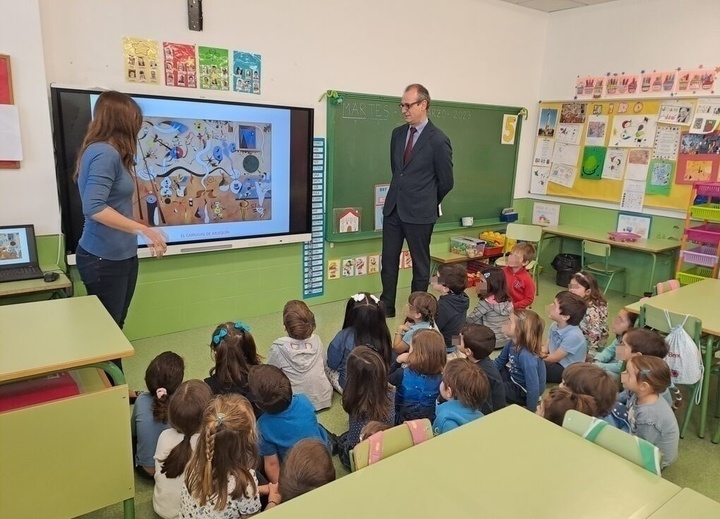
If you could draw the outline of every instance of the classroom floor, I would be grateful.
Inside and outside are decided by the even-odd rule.
[[[134,341],[135,355],[123,362],[130,387],[140,390],[145,388],[143,379],[145,369],[151,360],[161,352],[171,350],[181,355],[186,363],[186,379],[204,379],[212,365],[209,342],[213,326]],[[682,487],[689,487],[720,502],[720,487],[717,483],[717,477],[720,472],[720,446],[709,441],[719,421],[709,412],[709,427],[703,440],[696,435],[699,413],[696,409],[685,439],[681,440],[678,460],[662,474],[666,479]],[[281,313],[277,312],[245,321],[250,325],[260,354],[265,355],[274,339],[284,334]],[[315,315],[317,326],[316,332],[327,346],[342,322],[345,305],[343,301],[310,307]],[[342,409],[339,395],[334,394],[332,408],[318,413],[319,422],[338,435],[348,429],[347,415]],[[149,482],[135,478],[136,491],[135,506],[137,519],[154,519],[158,517],[152,509],[152,486]],[[540,275],[540,293],[532,307],[547,321],[545,308],[561,288],[555,285],[555,272],[551,272]],[[608,292],[609,313],[610,319],[626,304],[634,302],[633,296],[624,297],[619,292]],[[122,517],[122,505],[118,504],[83,516],[83,518],[103,519]],[[602,475],[589,476],[589,484],[597,485],[598,491],[611,488],[611,482],[604,481]],[[402,308],[401,301],[408,296],[408,288],[398,290],[398,308]],[[345,476],[347,472],[334,457],[338,477]],[[402,321],[402,316],[387,321],[391,329]],[[714,409],[715,381],[712,382],[710,410]],[[469,289],[472,309],[476,300],[474,288]],[[684,417],[685,407],[677,411],[680,418]]]

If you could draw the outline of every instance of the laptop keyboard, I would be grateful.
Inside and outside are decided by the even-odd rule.
[[[5,282],[22,280],[43,278],[44,274],[40,268],[35,266],[24,266],[26,267],[5,268],[0,270],[0,282]]]

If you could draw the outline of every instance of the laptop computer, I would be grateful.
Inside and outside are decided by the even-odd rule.
[[[34,229],[34,225],[17,225],[13,226],[0,226],[0,282],[18,281],[23,280],[43,278],[43,272],[39,267]]]

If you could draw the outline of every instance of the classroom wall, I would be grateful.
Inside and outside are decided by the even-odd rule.
[[[434,98],[475,103],[528,106],[535,121],[548,14],[495,0],[453,0],[449,3],[420,0],[413,2],[318,0],[311,2],[283,0],[239,4],[232,0],[204,2],[204,32],[187,30],[186,0],[100,2],[89,0],[39,0],[33,0],[21,20],[12,20],[16,37],[29,27],[36,43],[42,33],[44,76],[32,80],[37,91],[27,109],[48,124],[46,82],[83,87],[97,87],[180,96],[200,96],[260,103],[308,106],[316,108],[315,135],[324,136],[326,121],[324,103],[317,100],[326,89],[398,95],[409,82],[424,82]],[[125,330],[130,338],[144,337],[213,323],[226,318],[255,315],[280,310],[287,299],[301,297],[301,245],[143,260],[138,287]],[[263,58],[263,90],[260,96],[128,84],[124,82],[121,37],[130,36],[215,46],[260,53]],[[312,303],[343,299],[358,290],[379,291],[379,275],[327,282],[325,297],[308,301]],[[380,252],[379,239],[326,247],[327,259]],[[35,219],[18,198],[8,199],[7,214]],[[520,164],[529,164],[534,139],[521,139]],[[56,207],[55,191],[37,196],[40,207]],[[16,1],[0,0],[1,12],[17,12]],[[56,210],[42,209],[43,215],[59,227]],[[441,247],[454,233],[441,233],[434,239]],[[55,178],[51,163],[43,171],[46,182]],[[410,285],[410,271],[403,271],[400,285]],[[48,151],[52,144],[48,133],[41,140]],[[4,50],[5,33],[0,31],[0,53]],[[43,70],[38,57],[33,68]]]

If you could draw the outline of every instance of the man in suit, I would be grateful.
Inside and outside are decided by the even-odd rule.
[[[427,118],[431,100],[428,90],[420,84],[411,84],[405,89],[400,106],[406,124],[396,128],[392,132],[390,152],[392,179],[383,210],[383,236],[381,277],[383,286],[381,300],[385,306],[388,318],[395,316],[395,307],[400,255],[404,239],[408,244],[413,266],[412,291],[426,291],[429,283],[430,267],[430,255],[429,246],[434,224],[438,217],[438,205],[453,187],[453,171],[451,143],[445,134]]]

